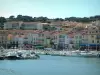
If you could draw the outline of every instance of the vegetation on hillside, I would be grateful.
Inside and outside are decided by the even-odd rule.
[[[0,29],[3,29],[4,25],[4,24],[7,20],[3,17],[0,17]]]
[[[70,21],[83,22],[89,22],[93,21],[100,20],[100,15],[93,16],[89,17],[82,17],[84,18],[78,17],[68,17],[64,19],[62,18],[58,18],[50,19],[46,17],[41,16],[39,17],[33,17],[29,16],[17,15],[17,17],[16,17],[12,15],[12,17],[11,15],[8,19],[8,21],[18,21],[31,22],[45,22],[56,21],[54,22],[59,21]]]
[[[93,16],[89,17],[82,17],[84,18],[78,17],[68,17],[64,19],[62,18],[56,18],[52,19],[45,17],[42,16],[38,17],[26,16],[28,15],[24,16],[26,15],[17,15],[17,17],[16,17],[12,15],[8,18],[2,17],[0,17],[0,28],[2,28],[3,30],[4,23],[8,21],[17,21],[30,22],[37,22],[50,23],[53,21],[55,22],[60,21],[73,21],[78,22],[87,23],[93,21],[100,20],[100,15]],[[49,27],[50,31],[51,30],[56,28],[52,28],[50,29]],[[45,30],[47,29],[46,27]],[[23,27],[22,28],[23,30]]]

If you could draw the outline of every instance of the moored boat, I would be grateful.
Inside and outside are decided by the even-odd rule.
[[[4,60],[4,57],[2,56],[0,56],[0,60]]]

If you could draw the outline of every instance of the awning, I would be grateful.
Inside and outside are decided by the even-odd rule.
[[[100,46],[100,44],[80,44],[80,46]]]
[[[35,48],[43,49],[45,47],[41,46],[35,46]]]

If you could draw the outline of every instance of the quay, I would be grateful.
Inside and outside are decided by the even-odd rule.
[[[33,51],[37,54],[43,55],[47,55],[58,56],[64,56],[77,57],[100,57],[100,51],[87,51],[89,52],[85,51],[74,50],[72,51],[57,51],[51,50],[53,51],[43,50],[35,50]]]

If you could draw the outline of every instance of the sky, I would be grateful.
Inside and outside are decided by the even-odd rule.
[[[12,15],[16,16],[15,17],[20,14],[21,15],[26,15],[34,17],[44,16],[50,18],[55,18],[59,17],[57,18],[74,17],[72,16],[77,17],[87,17],[91,16],[100,15],[100,0],[0,0],[0,16],[6,17],[6,18]]]

